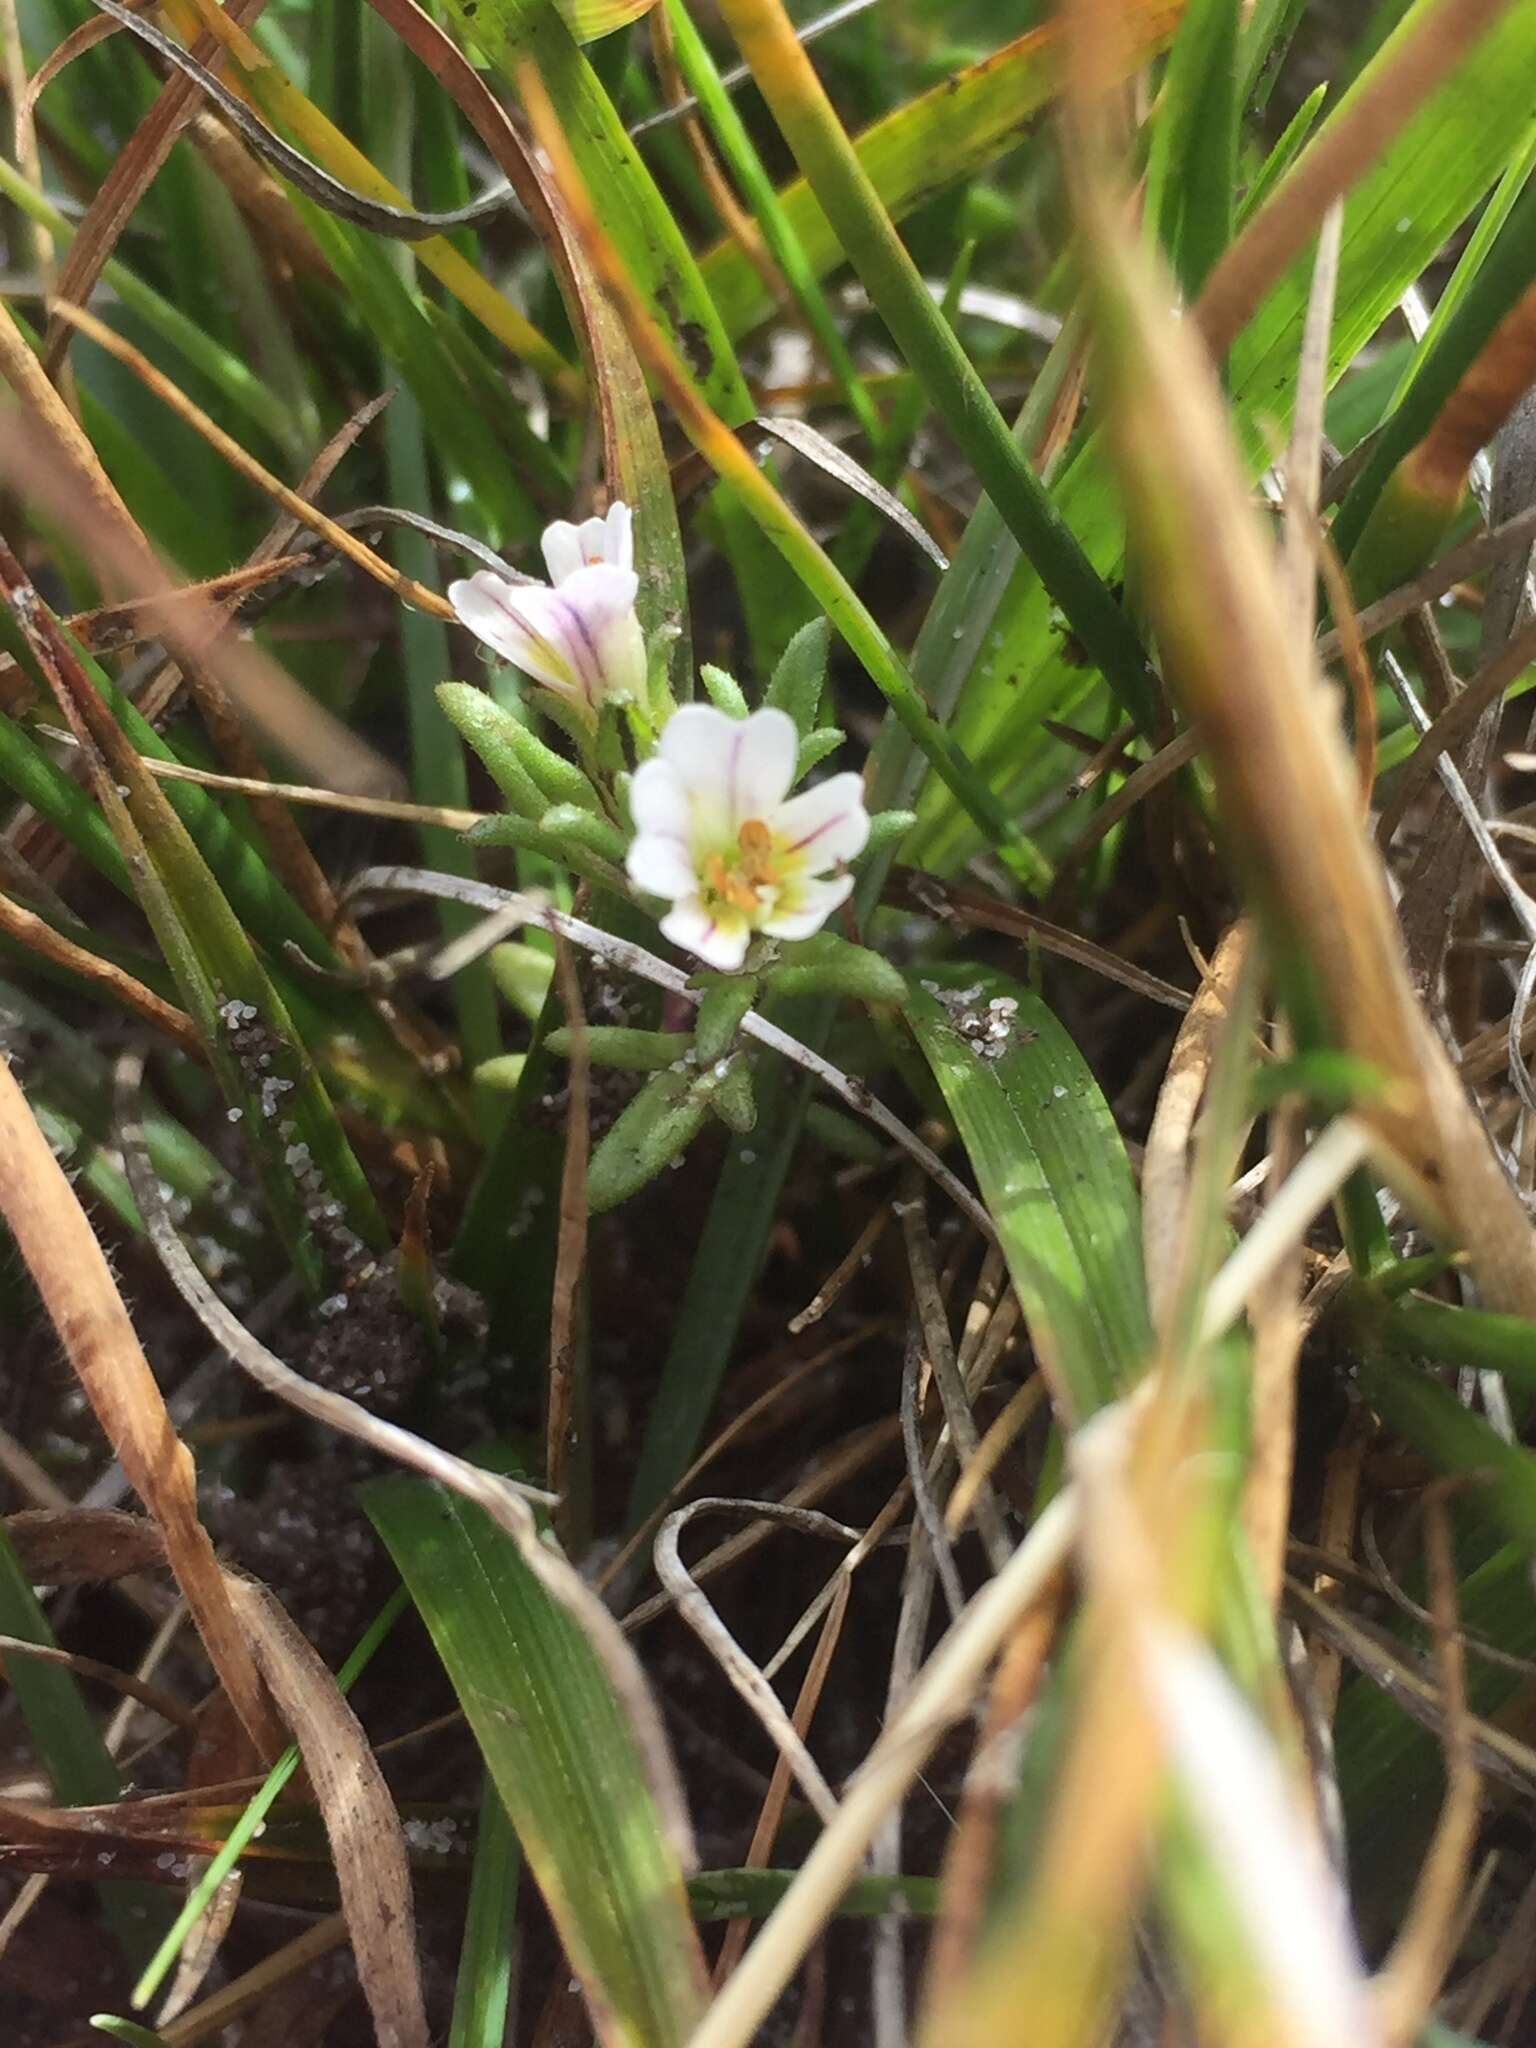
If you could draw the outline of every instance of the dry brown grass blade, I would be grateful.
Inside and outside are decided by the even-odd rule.
[[[1144,1256],[1154,1327],[1166,1334],[1183,1289],[1190,1187],[1190,1146],[1215,1055],[1252,947],[1252,927],[1243,921],[1230,927],[1218,947],[1174,1045],[1147,1138],[1141,1176]]]
[[[1536,1315],[1536,1238],[1445,1055],[1415,1000],[1380,866],[1360,829],[1355,774],[1311,651],[1295,634],[1269,542],[1253,511],[1210,358],[1187,324],[1171,318],[1169,292],[1127,234],[1116,206],[1078,156],[1079,203],[1099,290],[1101,353],[1117,459],[1126,484],[1131,526],[1169,682],[1201,735],[1217,784],[1223,823],[1246,880],[1271,924],[1276,962],[1308,976],[1322,997],[1338,1042],[1379,1069],[1390,1085],[1359,1113],[1372,1134],[1381,1170],[1423,1222],[1440,1237],[1465,1243],[1488,1305]]]
[[[1404,125],[1504,11],[1512,0],[1444,0],[1409,33],[1402,36],[1393,55],[1363,90],[1327,124],[1219,259],[1201,291],[1192,315],[1214,356],[1222,357],[1263,298],[1315,234],[1330,205],[1354,184],[1378,157],[1389,139]]]
[[[226,2030],[286,1979],[348,1942],[346,1914],[338,1912],[319,1920],[305,1932],[220,1989],[195,2008],[158,2030],[167,2048],[193,2048],[206,2041],[227,2038]]]
[[[157,1714],[175,1726],[188,1731],[196,1726],[196,1717],[181,1701],[164,1689],[93,1657],[7,1635],[0,1635],[0,1676],[4,1671],[4,1661],[9,1657],[27,1658],[56,1665],[69,1670],[79,1677],[103,1684]]]
[[[24,91],[14,104],[18,128],[23,118],[29,123],[35,120],[37,104],[41,94],[77,57],[119,32],[119,25],[113,20],[99,16],[82,22],[59,43],[28,81]],[[18,162],[23,161],[23,153],[18,146]]]
[[[1378,844],[1387,847],[1413,802],[1421,796],[1440,756],[1459,747],[1470,737],[1481,716],[1536,658],[1536,623],[1529,622],[1462,689],[1424,732],[1412,754],[1398,771],[1390,800],[1383,808],[1377,827]]]
[[[27,418],[46,439],[47,455],[64,471],[61,479],[74,503],[74,515],[80,526],[112,534],[138,569],[148,566],[149,549],[142,533],[99,460],[94,447],[47,376],[4,302],[0,299],[0,376],[9,384]],[[8,408],[0,417],[13,431],[19,419],[16,409]],[[133,589],[132,573],[121,587],[125,595]]]
[[[925,1664],[908,1699],[871,1750],[832,1819],[742,1963],[694,2033],[688,2048],[745,2048],[800,1961],[819,1936],[878,1828],[905,1794],[948,1725],[968,1711],[984,1670],[1017,1621],[1048,1595],[1065,1560],[1075,1531],[1078,1501],[1069,1487],[1045,1508],[1002,1572],[977,1594]]]
[[[79,225],[61,267],[56,293],[58,299],[85,304],[138,204],[167,159],[177,139],[201,103],[194,83],[178,74],[168,78],[129,141],[117,155]],[[43,362],[48,375],[56,378],[68,349],[71,330],[54,315],[44,339]],[[266,0],[231,0],[230,13],[246,26],[262,11]],[[204,37],[192,52],[205,65],[217,60],[217,44]]]
[[[0,892],[0,932],[45,960],[90,983],[109,1001],[135,1015],[199,1060],[204,1047],[188,1014],[163,999],[121,967],[71,940],[37,915]]]
[[[113,357],[134,372],[145,385],[242,475],[268,496],[302,526],[320,535],[330,546],[404,601],[445,620],[455,616],[448,600],[404,574],[346,528],[338,524],[274,476],[197,406],[139,350],[81,307],[59,303],[54,309],[60,318],[87,335]]]
[[[724,1426],[699,1454],[658,1505],[594,1577],[595,1590],[607,1596],[609,1589],[626,1581],[633,1559],[676,1503],[686,1495],[696,1479],[740,1439],[751,1434],[771,1409],[796,1393],[804,1383],[846,1353],[865,1342],[877,1325],[872,1323],[850,1331],[792,1367]],[[746,1368],[743,1376],[751,1377],[751,1368]]]
[[[198,1511],[193,1460],[175,1429],[95,1235],[7,1063],[0,1062],[0,1205],[76,1375],[135,1490],[164,1535],[165,1552],[217,1675],[259,1755],[270,1763],[284,1740]]]
[[[1473,1750],[1466,1691],[1465,1652],[1459,1625],[1456,1571],[1448,1512],[1442,1490],[1425,1499],[1424,1533],[1437,1663],[1446,1719],[1443,1738],[1446,1790],[1436,1831],[1422,1865],[1407,1913],[1376,1982],[1377,1997],[1388,2039],[1403,2048],[1417,2038],[1459,1946],[1460,1906],[1479,1817],[1480,1783]]]
[[[1189,993],[1104,947],[1042,917],[1026,907],[919,872],[899,870],[893,882],[915,905],[958,927],[991,930],[1021,938],[1047,952],[1067,958],[1157,1004],[1183,1012],[1190,1007]]]
[[[734,240],[762,279],[773,299],[782,303],[790,299],[787,284],[778,271],[757,222],[740,202],[688,93],[677,60],[673,33],[665,5],[654,6],[648,22],[658,82],[666,105],[678,111],[678,126],[725,237]]]
[[[380,2048],[426,2048],[429,2039],[415,1945],[411,1880],[404,1836],[390,1794],[363,1731],[327,1667],[264,1587],[230,1577],[229,1591],[259,1667],[293,1731],[325,1822],[348,1931]]]
[[[1065,1601],[1066,1582],[1063,1576],[1046,1589],[1037,1605],[1021,1619],[1005,1647],[989,1692],[986,1714],[965,1779],[958,1816],[945,1851],[938,1921],[928,1959],[923,2004],[925,2013],[937,2012],[957,1990],[972,1961],[992,1884],[994,1851],[999,1827],[1013,1785],[1016,1733],[1035,1701]]]
[[[150,614],[150,601],[126,597],[122,604],[103,604],[60,621],[89,653],[115,653],[157,636],[160,629]],[[284,555],[276,559],[224,572],[198,584],[186,584],[186,598],[196,604],[227,604],[312,564],[304,555]],[[7,655],[0,655],[0,706],[17,719],[37,703],[37,693],[24,669]],[[174,601],[171,595],[153,601],[162,606]]]
[[[841,1581],[826,1615],[791,1714],[791,1724],[802,1741],[806,1738],[839,1642],[851,1592],[851,1579]],[[761,1868],[769,1862],[791,1788],[791,1773],[787,1760],[779,1756],[744,1861],[747,1868]],[[730,1977],[746,1947],[750,1923],[743,1918],[729,1923],[713,1973],[713,1981],[717,1986]]]
[[[306,785],[273,781],[264,774],[256,777],[226,774],[156,757],[139,755],[144,770],[158,781],[182,781],[234,794],[419,825],[434,825],[463,833],[496,814],[351,793]],[[59,729],[39,725],[38,730],[58,743],[75,746],[74,736]]]
[[[1295,1385],[1304,1327],[1299,1310],[1302,1264],[1300,1242],[1253,1292],[1250,1308],[1252,1336],[1250,1448],[1241,1515],[1260,1586],[1271,1608],[1277,1607],[1283,1584],[1295,1457]],[[1335,615],[1353,629],[1354,612],[1340,564],[1319,529],[1327,373],[1343,223],[1342,201],[1335,201],[1325,215],[1318,241],[1300,356],[1292,434],[1285,461],[1285,521],[1279,572],[1288,588],[1300,638],[1314,638],[1319,551]],[[1348,640],[1349,673],[1355,686],[1355,737],[1362,813],[1368,817],[1374,780],[1376,722],[1372,682],[1357,629]],[[1287,1096],[1269,1116],[1266,1203],[1275,1201],[1298,1163],[1305,1136],[1301,1102]],[[1294,1050],[1288,1022],[1276,1020],[1275,1051],[1282,1057]]]
[[[163,1534],[157,1523],[117,1510],[68,1508],[22,1510],[6,1517],[3,1528],[31,1582],[63,1585],[102,1583],[164,1565],[167,1560]]]
[[[184,665],[202,663],[215,671],[250,722],[318,779],[357,792],[392,793],[399,783],[398,772],[253,644],[228,631],[220,609],[194,600],[189,586],[166,573],[103,473],[76,458],[74,422],[51,385],[42,379],[40,398],[14,378],[27,410],[11,417],[9,434],[0,438],[0,474],[43,509],[79,547],[106,590],[144,601],[158,633]],[[14,331],[0,306],[0,373],[10,377],[9,350]]]

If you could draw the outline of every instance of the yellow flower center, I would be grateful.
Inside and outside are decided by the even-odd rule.
[[[736,845],[707,855],[700,865],[706,898],[729,906],[749,916],[758,911],[761,905],[760,890],[776,888],[781,880],[780,863],[776,860],[772,832],[762,819],[749,819],[740,826]]]

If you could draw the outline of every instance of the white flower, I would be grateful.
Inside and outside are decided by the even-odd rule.
[[[636,770],[629,797],[636,832],[627,854],[627,871],[637,888],[674,905],[660,923],[664,935],[715,969],[730,972],[741,966],[754,931],[786,939],[803,939],[819,929],[852,890],[851,875],[831,872],[863,851],[870,831],[860,776],[839,773],[790,798],[798,750],[796,724],[782,711],[768,707],[741,721],[706,705],[688,705],[675,712],[663,729],[656,753]]]
[[[503,658],[572,705],[583,719],[593,724],[602,704],[624,702],[643,693],[647,671],[644,637],[634,608],[639,583],[633,568],[632,513],[627,505],[615,502],[605,519],[591,518],[579,525],[557,520],[545,530],[541,543],[552,584],[515,583],[487,569],[449,586],[447,595],[460,621]]]

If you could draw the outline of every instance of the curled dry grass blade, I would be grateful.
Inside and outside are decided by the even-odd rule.
[[[410,1873],[403,1831],[381,1771],[362,1730],[325,1665],[264,1587],[231,1578],[226,1584],[255,1659],[293,1731],[325,1820],[349,1935],[381,2048],[427,2048],[429,2038],[416,1954]]]
[[[346,183],[389,206],[408,206],[408,200],[237,24],[215,0],[173,0],[166,12],[184,41],[191,43],[199,27],[219,43],[227,58],[226,82],[257,108],[275,126],[292,133],[315,160]],[[567,403],[578,402],[583,392],[579,374],[507,298],[488,283],[448,237],[435,234],[413,245],[415,257],[516,357],[531,364]]]
[[[1210,359],[1192,333],[1172,318],[1170,294],[1125,232],[1119,210],[1078,149],[1078,201],[1099,304],[1100,358],[1132,529],[1170,685],[1199,729],[1215,776],[1225,832],[1268,924],[1272,951],[1292,1002],[1317,992],[1335,1042],[1377,1066],[1392,1086],[1358,1112],[1378,1145],[1382,1170],[1433,1232],[1466,1246],[1489,1305],[1536,1315],[1536,1239],[1441,1046],[1414,998],[1382,873],[1361,828],[1353,771],[1310,649],[1298,640],[1273,553],[1252,508]]]
[[[69,1361],[131,1483],[163,1534],[166,1554],[221,1684],[259,1755],[268,1760],[281,1748],[281,1731],[198,1512],[193,1461],[173,1424],[89,1221],[28,1106],[9,1064],[0,1061],[0,1207],[60,1336]]]
[[[225,631],[222,614],[165,571],[68,409],[42,372],[6,308],[0,305],[0,370],[24,406],[0,452],[7,479],[38,502],[86,554],[109,596],[139,600],[158,634],[192,666],[211,666],[247,717],[319,778],[345,788],[390,792],[397,781],[392,768],[260,651]],[[107,348],[158,380],[169,402],[190,406],[176,387],[92,315],[71,308],[68,316]],[[267,473],[208,421],[208,437],[264,484]],[[305,525],[332,524],[272,478],[272,492],[289,512],[306,511]],[[379,560],[350,534],[340,550],[365,566]],[[391,585],[399,580],[388,565],[379,564]]]
[[[175,75],[163,84],[144,120],[115,160],[82,219],[61,266],[56,289],[59,300],[85,304],[141,198],[165,162],[177,140],[198,108],[196,85],[184,77]],[[44,340],[44,369],[56,380],[68,346],[69,332],[55,317]],[[245,25],[259,15],[266,0],[239,0],[231,9],[232,18]],[[194,48],[193,54],[205,63],[214,55],[218,46],[205,36]]]

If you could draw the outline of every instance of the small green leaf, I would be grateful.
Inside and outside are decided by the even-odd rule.
[[[629,887],[621,870],[612,862],[589,850],[569,834],[560,837],[547,831],[542,824],[511,813],[479,821],[466,836],[476,846],[510,846],[539,855],[582,876],[608,890],[627,897]]]
[[[800,628],[791,639],[774,672],[764,696],[765,704],[784,710],[792,717],[803,739],[811,733],[826,683],[830,625],[825,619],[815,619]]]
[[[709,1106],[724,1124],[737,1135],[746,1135],[754,1129],[757,1121],[757,1108],[751,1070],[746,1060],[739,1058],[731,1063],[726,1073],[718,1077],[709,1098]]]
[[[865,850],[865,857],[903,838],[917,823],[917,813],[903,809],[889,809],[874,813],[870,820],[869,836]]]
[[[566,843],[581,851],[593,853],[616,864],[622,864],[626,849],[626,838],[610,820],[574,803],[559,803],[551,806],[539,821],[544,832],[557,843]]]
[[[854,1164],[872,1166],[882,1165],[888,1157],[888,1147],[867,1125],[824,1102],[814,1101],[808,1105],[805,1116],[806,1131],[830,1150]]]
[[[880,955],[826,930],[795,945],[783,961],[767,969],[766,978],[778,994],[831,994],[847,996],[856,1000],[901,1005],[907,1000],[908,988],[903,975]]]
[[[537,1021],[552,982],[554,962],[550,954],[521,941],[511,941],[495,947],[488,958],[495,985],[507,1002],[531,1023]]]
[[[513,762],[544,799],[524,814],[537,818],[549,804],[572,804],[600,814],[601,804],[585,772],[545,744],[527,725],[481,690],[465,683],[440,683],[437,698],[468,744],[475,749],[499,784],[509,762]],[[485,749],[493,741],[496,747],[495,763]],[[523,806],[508,787],[509,799]]]
[[[625,1109],[595,1149],[588,1168],[588,1203],[592,1214],[604,1213],[635,1194],[679,1155],[701,1128],[708,1110],[708,1092],[671,1071],[656,1074]]]
[[[845,744],[845,734],[837,727],[815,728],[803,738],[798,751],[795,775],[798,780]]]
[[[699,675],[710,701],[725,714],[736,719],[745,719],[749,714],[749,706],[740,686],[728,672],[714,664],[706,663],[701,665]]]
[[[740,976],[709,976],[704,994],[698,1006],[694,1035],[694,1043],[701,1063],[711,1064],[729,1052],[735,1040],[742,1018],[751,1007],[758,991],[757,977],[750,975]]]
[[[692,1051],[692,1041],[687,1033],[616,1026],[588,1026],[584,1032],[588,1057],[594,1064],[625,1071],[647,1072],[668,1069]],[[547,1034],[544,1042],[551,1052],[565,1059],[572,1057],[576,1034],[567,1026],[559,1026]]]
[[[494,1056],[475,1067],[473,1077],[477,1085],[513,1093],[520,1086],[527,1059],[527,1054],[518,1052]]]
[[[525,770],[520,753],[510,742],[507,729],[520,723],[483,690],[463,682],[447,681],[439,684],[435,693],[442,710],[466,744],[475,752],[517,814],[535,821],[547,807],[548,798]]]

